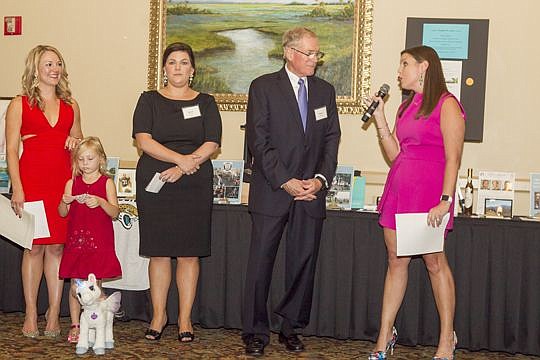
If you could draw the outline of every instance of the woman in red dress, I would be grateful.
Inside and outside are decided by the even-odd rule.
[[[24,249],[21,269],[26,311],[22,332],[24,336],[35,338],[40,335],[37,325],[37,300],[40,282],[44,273],[47,285],[49,307],[46,314],[47,322],[44,335],[50,337],[57,337],[60,333],[59,315],[63,284],[58,275],[58,271],[66,235],[66,219],[59,217],[57,207],[63,195],[64,185],[71,175],[70,152],[78,143],[82,137],[79,106],[71,95],[64,62],[60,52],[52,46],[37,45],[27,56],[25,70],[22,77],[22,94],[11,101],[6,114],[6,143],[8,170],[11,180],[13,193],[11,200],[13,211],[21,217],[25,201],[43,201],[49,229],[50,237],[34,238],[32,250]],[[22,140],[23,151],[19,160],[19,147]]]

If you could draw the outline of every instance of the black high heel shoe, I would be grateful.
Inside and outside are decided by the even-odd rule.
[[[168,320],[169,319],[165,318],[165,323],[161,329],[161,331],[156,330],[149,327],[146,329],[145,334],[145,339],[152,341],[156,341],[160,340],[164,330],[167,326],[168,324]]]
[[[178,335],[178,341],[182,343],[193,342],[195,338],[195,336],[193,332],[186,331],[184,332],[180,332]]]
[[[434,360],[454,360],[455,358],[455,354],[457,343],[458,342],[456,332],[455,334],[455,330],[453,333],[453,348],[451,357],[439,357],[435,356],[431,359]]]
[[[393,355],[394,348],[397,341],[398,335],[397,331],[395,327],[393,327],[392,330],[392,335],[391,339],[387,342],[385,349],[385,351],[381,351],[370,353],[368,357],[368,360],[382,360],[387,359],[387,353],[390,352],[390,355]]]
[[[156,341],[160,340],[166,325],[160,330],[162,331],[159,331],[149,328],[146,329],[145,334],[145,339],[152,341]]]

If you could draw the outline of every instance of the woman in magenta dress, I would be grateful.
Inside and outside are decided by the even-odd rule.
[[[111,220],[119,215],[119,209],[115,184],[106,174],[106,156],[102,145],[99,139],[95,137],[84,138],[74,152],[72,165],[74,170],[74,178],[67,181],[62,199],[58,207],[60,215],[68,218],[68,228],[67,237],[59,271],[60,278],[71,278],[71,295],[69,300],[71,320],[71,329],[67,340],[72,343],[77,343],[79,332],[80,305],[76,297],[76,279],[87,279],[89,274],[93,273],[98,280],[114,278],[121,275],[121,267],[115,252],[113,224]]]
[[[45,275],[47,285],[49,307],[46,314],[47,324],[44,332],[44,336],[55,337],[60,334],[59,314],[63,285],[63,281],[58,278],[58,270],[66,235],[66,221],[59,216],[57,207],[62,195],[65,183],[71,177],[70,152],[82,138],[79,107],[71,95],[64,62],[58,50],[50,46],[39,45],[30,51],[26,60],[26,66],[22,79],[22,94],[11,101],[6,114],[6,144],[8,168],[13,190],[11,201],[13,211],[21,217],[25,201],[43,201],[50,233],[50,237],[34,239],[32,250],[24,249],[21,269],[26,313],[22,331],[24,336],[35,338],[39,335],[37,324],[37,297],[42,276]],[[19,145],[22,140],[24,150],[19,161]]]
[[[375,120],[381,145],[392,164],[379,206],[380,217],[379,222],[383,228],[388,257],[388,267],[385,281],[380,330],[375,348],[369,356],[369,360],[386,359],[388,352],[392,353],[397,337],[397,332],[393,325],[406,289],[410,257],[396,257],[396,232],[395,213],[428,213],[426,221],[431,226],[440,226],[444,215],[450,212],[450,220],[446,228],[446,232],[453,228],[453,198],[460,164],[465,132],[465,113],[459,101],[447,90],[440,61],[435,51],[426,45],[402,50],[398,72],[398,80],[401,88],[410,91],[410,95],[399,107],[394,130],[390,131],[384,112],[384,103],[380,97],[374,97],[380,104],[374,113]],[[455,303],[455,289],[453,277],[444,252],[423,255],[430,279],[440,319],[440,331],[438,349],[433,359],[453,359],[457,339],[453,327]]]

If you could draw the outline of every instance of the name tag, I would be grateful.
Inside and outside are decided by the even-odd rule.
[[[189,119],[202,116],[201,115],[199,105],[193,105],[195,106],[183,107],[182,110],[184,119]]]
[[[314,109],[315,116],[315,120],[317,121],[328,118],[327,117],[327,111],[326,106],[321,107],[316,109]]]

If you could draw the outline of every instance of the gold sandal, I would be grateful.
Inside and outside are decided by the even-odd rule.
[[[44,334],[45,337],[55,338],[61,335],[61,330],[59,327],[58,329],[48,330],[44,330],[43,334]]]
[[[40,335],[39,330],[32,331],[28,331],[23,329],[21,330],[23,335],[23,336],[34,339],[39,337]]]
[[[45,337],[55,338],[61,335],[61,330],[60,326],[59,328],[51,330],[44,330],[43,334],[44,334]],[[48,308],[45,314],[45,320],[48,321],[48,313],[49,309]]]

